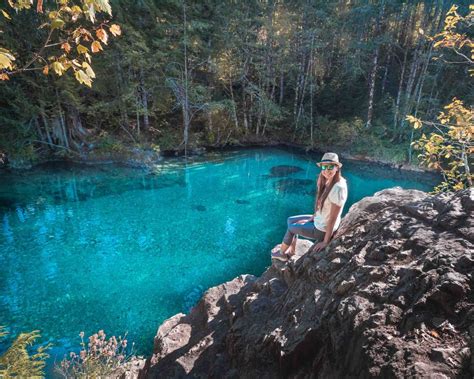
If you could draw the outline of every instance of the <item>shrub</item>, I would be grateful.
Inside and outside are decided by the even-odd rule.
[[[0,378],[10,378],[19,377],[34,378],[32,377],[40,378],[44,375],[43,370],[46,364],[45,360],[50,356],[45,352],[52,346],[49,344],[37,347],[36,352],[32,353],[28,350],[40,336],[39,331],[33,331],[29,333],[21,333],[15,340],[5,353],[0,356]],[[3,326],[0,326],[0,338],[5,337],[8,333]]]
[[[102,377],[117,377],[125,372],[124,365],[134,358],[132,354],[133,344],[131,349],[127,349],[127,339],[113,336],[107,339],[103,329],[88,338],[87,346],[84,340],[84,332],[80,332],[81,344],[81,349],[79,353],[72,352],[59,363],[56,367],[56,371],[65,378],[79,378]]]

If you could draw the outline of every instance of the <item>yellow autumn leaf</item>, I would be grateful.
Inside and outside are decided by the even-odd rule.
[[[92,83],[92,81],[85,71],[79,69],[79,70],[76,71],[75,74],[76,79],[79,83],[84,84],[89,87],[91,87]]]
[[[87,62],[83,62],[82,65],[82,66],[85,70],[86,74],[91,78],[95,78],[96,77],[94,72],[91,67]]]
[[[120,26],[116,24],[112,24],[109,29],[111,33],[115,36],[121,35],[121,30]]]
[[[94,4],[89,4],[88,10],[87,12],[89,19],[92,23],[95,23],[95,9],[93,5]]]
[[[108,0],[94,0],[93,3],[94,6],[96,10],[105,12],[110,15],[112,15],[112,10]]]
[[[52,63],[52,69],[55,71],[57,75],[62,76],[63,74],[66,70],[62,63],[56,61]]]
[[[94,53],[96,53],[100,51],[101,50],[103,50],[102,46],[99,41],[94,41],[91,45],[91,51]]]
[[[418,129],[422,127],[422,122],[417,118],[413,116],[409,115],[407,115],[406,118],[406,120],[413,124],[414,129]]]
[[[11,20],[11,18],[8,13],[4,10],[2,9],[1,11],[4,17],[10,20]]]
[[[78,14],[82,13],[82,11],[80,7],[76,5],[74,5],[73,7],[72,5],[71,11],[74,13]]]
[[[79,54],[84,54],[88,53],[89,50],[88,49],[86,46],[79,44],[78,44],[76,49]]]
[[[65,23],[62,19],[56,18],[58,19],[54,19],[51,23],[51,28],[54,29],[62,29],[64,27]]]
[[[14,56],[10,53],[10,51],[6,49],[0,48],[0,69],[13,69],[13,61],[15,60]]]
[[[9,80],[9,75],[5,73],[0,73],[0,81],[4,81]]]
[[[56,19],[59,15],[60,14],[56,11],[52,11],[48,13],[48,17],[51,21],[52,20]]]

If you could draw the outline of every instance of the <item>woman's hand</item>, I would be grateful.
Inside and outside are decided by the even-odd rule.
[[[323,250],[327,247],[328,243],[323,241],[322,241],[318,243],[314,246],[313,251],[318,252]]]

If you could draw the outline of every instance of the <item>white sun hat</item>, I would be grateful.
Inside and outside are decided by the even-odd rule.
[[[342,167],[342,165],[339,161],[339,159],[338,154],[329,152],[324,154],[321,160],[322,161],[316,164],[320,167],[323,164],[334,164],[338,166],[338,167]]]

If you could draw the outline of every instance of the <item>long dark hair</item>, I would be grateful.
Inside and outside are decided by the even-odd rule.
[[[342,177],[341,172],[341,168],[337,166],[337,171],[329,185],[328,186],[326,178],[322,174],[322,170],[318,177],[317,183],[316,204],[315,210],[322,210],[325,201],[329,193],[335,184],[340,181]]]

